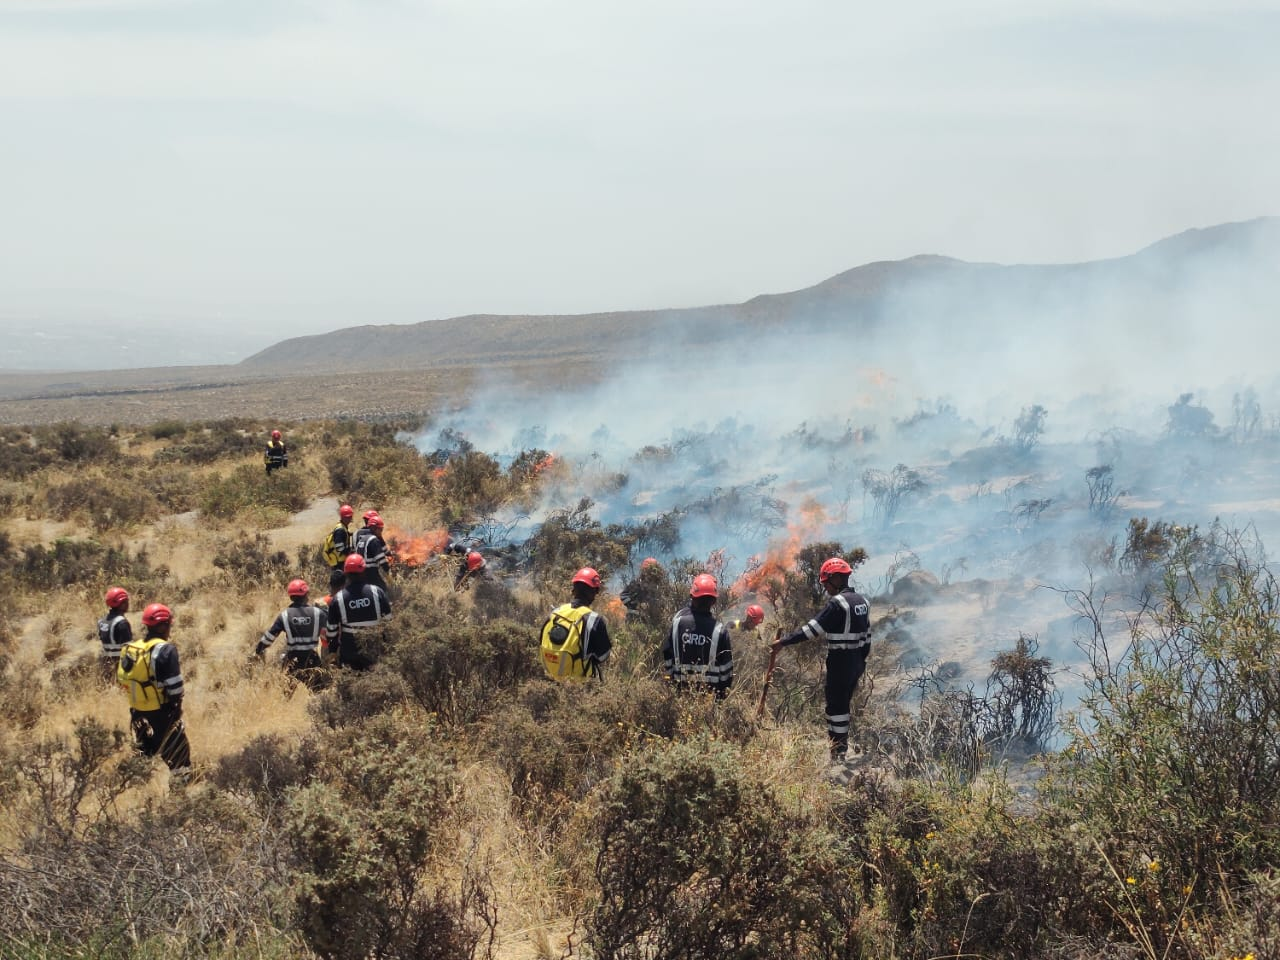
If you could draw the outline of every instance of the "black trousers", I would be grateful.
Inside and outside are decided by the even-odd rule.
[[[832,760],[843,760],[847,755],[852,697],[865,668],[869,647],[865,646],[856,650],[828,651],[826,665],[825,702],[827,730]]]
[[[284,669],[288,672],[293,673],[298,671],[321,666],[321,660],[318,654],[312,650],[300,653],[290,653],[286,652],[283,662]]]
[[[375,661],[361,650],[355,638],[344,633],[340,638],[338,656],[338,666],[359,671],[371,669]]]
[[[155,711],[140,711],[131,709],[131,726],[134,734],[136,748],[145,755],[152,756],[159,754],[171,770],[189,768],[191,763],[189,742],[187,738],[179,707],[174,704],[164,704]]]

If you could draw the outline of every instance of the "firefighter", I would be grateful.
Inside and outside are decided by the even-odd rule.
[[[328,607],[326,633],[328,647],[331,652],[336,651],[338,666],[357,670],[368,670],[375,661],[362,647],[358,638],[391,618],[391,603],[384,588],[366,581],[366,562],[360,554],[350,554],[344,564],[346,584],[333,595]]]
[[[723,699],[732,685],[733,667],[730,633],[725,624],[719,622],[712,611],[718,597],[718,584],[712,575],[703,573],[694,577],[690,591],[690,603],[674,616],[662,646],[664,668],[667,678],[683,688],[713,692],[718,700]]]
[[[190,771],[190,748],[182,718],[184,687],[178,650],[169,640],[173,617],[170,607],[154,602],[144,609],[141,619],[146,631],[144,639],[131,641],[122,648],[117,674],[118,681],[128,691],[132,729],[137,750],[148,756],[159,754],[172,772],[184,774]]]
[[[757,631],[764,618],[764,610],[760,605],[752,604],[747,607],[743,618],[733,621],[730,625],[730,629],[736,632],[742,632]]]
[[[611,652],[611,641],[604,617],[590,609],[602,585],[602,578],[594,568],[584,567],[576,572],[571,581],[571,597],[569,601],[552,611],[541,631],[541,649],[545,670],[554,680],[578,680],[601,677],[601,666]]]
[[[264,454],[264,463],[266,472],[268,476],[276,469],[288,468],[288,452],[280,430],[276,429],[271,431],[271,437],[266,446]]]
[[[869,605],[866,599],[848,584],[853,569],[844,558],[831,557],[820,568],[819,581],[830,598],[817,617],[772,644],[772,649],[776,650],[808,640],[826,640],[825,712],[831,759],[842,763],[847,754],[852,696],[864,671],[870,647],[870,628]]]
[[[384,522],[377,512],[372,510],[364,513],[365,526],[358,530],[353,541],[352,554],[359,555],[364,561],[364,575],[368,583],[387,590],[385,575],[389,569],[390,561],[386,544],[382,537]]]
[[[350,527],[354,514],[353,508],[347,503],[339,506],[339,522],[328,535],[322,548],[324,559],[332,570],[341,571],[346,557],[352,552],[354,545],[354,538]]]
[[[459,591],[471,583],[487,576],[487,562],[481,553],[473,550],[466,554],[465,560],[461,565],[455,578],[453,586],[455,591]]]
[[[663,603],[663,597],[668,591],[668,581],[666,573],[657,559],[653,557],[647,557],[641,563],[639,575],[623,587],[619,597],[627,611],[626,617],[628,621],[636,620],[651,627],[658,628],[666,627],[670,607]]]
[[[303,579],[293,579],[287,586],[286,591],[290,599],[290,605],[278,615],[272,625],[259,640],[254,654],[257,658],[264,659],[265,652],[282,632],[285,636],[287,645],[282,658],[285,669],[292,672],[321,665],[318,645],[327,625],[327,611],[308,602],[309,586]]]
[[[102,649],[101,661],[104,677],[114,681],[121,648],[132,640],[132,627],[126,615],[129,610],[130,598],[126,590],[118,586],[113,586],[106,591],[105,600],[108,609],[106,615],[98,621],[97,630]]]

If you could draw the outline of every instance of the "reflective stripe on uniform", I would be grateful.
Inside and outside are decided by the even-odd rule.
[[[707,662],[702,664],[688,664],[681,661],[680,627],[683,616],[681,612],[672,619],[671,638],[673,658],[664,662],[668,670],[674,677],[712,684],[720,683],[726,678],[732,675],[732,660],[723,664],[717,664],[719,646],[724,628],[723,624],[717,622],[710,639]]]
[[[836,594],[832,599],[841,606],[845,612],[845,628],[843,632],[826,634],[828,641],[828,650],[855,650],[870,644],[869,631],[859,633],[852,630],[854,613],[847,599],[841,594]],[[816,620],[809,623],[816,624]],[[806,633],[809,625],[806,625]]]
[[[312,607],[312,629],[309,635],[295,636],[288,614],[288,610],[297,608],[288,608],[281,614],[287,645],[287,651],[293,653],[302,653],[313,651],[318,642],[320,633],[320,619],[317,608]]]

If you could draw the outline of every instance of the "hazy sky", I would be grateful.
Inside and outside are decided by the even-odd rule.
[[[808,285],[863,262],[934,251],[973,260],[1062,262],[1120,255],[1189,227],[1280,213],[1280,4],[1226,0],[981,0],[942,2],[603,0],[0,0],[0,322],[53,329],[60,321],[128,318],[142,329],[179,317],[222,324],[230,342],[256,347],[291,335],[362,323],[403,322],[474,312],[570,312],[724,302]]]

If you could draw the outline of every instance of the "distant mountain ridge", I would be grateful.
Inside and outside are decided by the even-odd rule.
[[[1045,351],[1144,349],[1164,336],[1231,336],[1230,323],[1240,321],[1240,336],[1268,338],[1280,306],[1280,217],[1266,217],[1182,232],[1124,257],[1073,264],[1032,265],[973,263],[934,254],[861,265],[799,290],[759,295],[739,304],[569,315],[472,315],[407,324],[368,325],[283,340],[237,363],[118,370],[8,373],[0,379],[0,422],[29,423],[75,418],[98,422],[145,422],[169,416],[204,418],[265,411],[280,417],[392,416],[414,413],[455,398],[479,378],[535,385],[598,377],[618,363],[707,355],[708,349],[730,356],[750,348],[784,364],[834,333],[855,344],[863,337],[889,336],[892,343],[941,351],[972,349],[971,328],[991,341],[1022,342],[1031,331],[1054,331],[1059,339]],[[367,371],[380,371],[382,392],[371,391]]]
[[[1280,254],[1280,217],[1265,218],[1192,230],[1161,240],[1131,255],[1106,260],[1056,265],[1006,265],[968,262],[934,254],[864,264],[797,291],[759,295],[739,304],[569,315],[471,315],[407,324],[362,326],[282,341],[249,357],[234,367],[245,372],[342,364],[347,369],[403,369],[465,366],[545,359],[599,359],[630,356],[660,336],[665,345],[696,332],[699,343],[712,343],[794,327],[799,332],[820,332],[834,323],[857,332],[874,329],[896,314],[918,315],[925,303],[944,297],[959,318],[975,308],[987,315],[1023,317],[1047,303],[1068,302],[1104,329],[1130,308],[1176,310],[1180,278],[1239,275],[1274,285]]]

